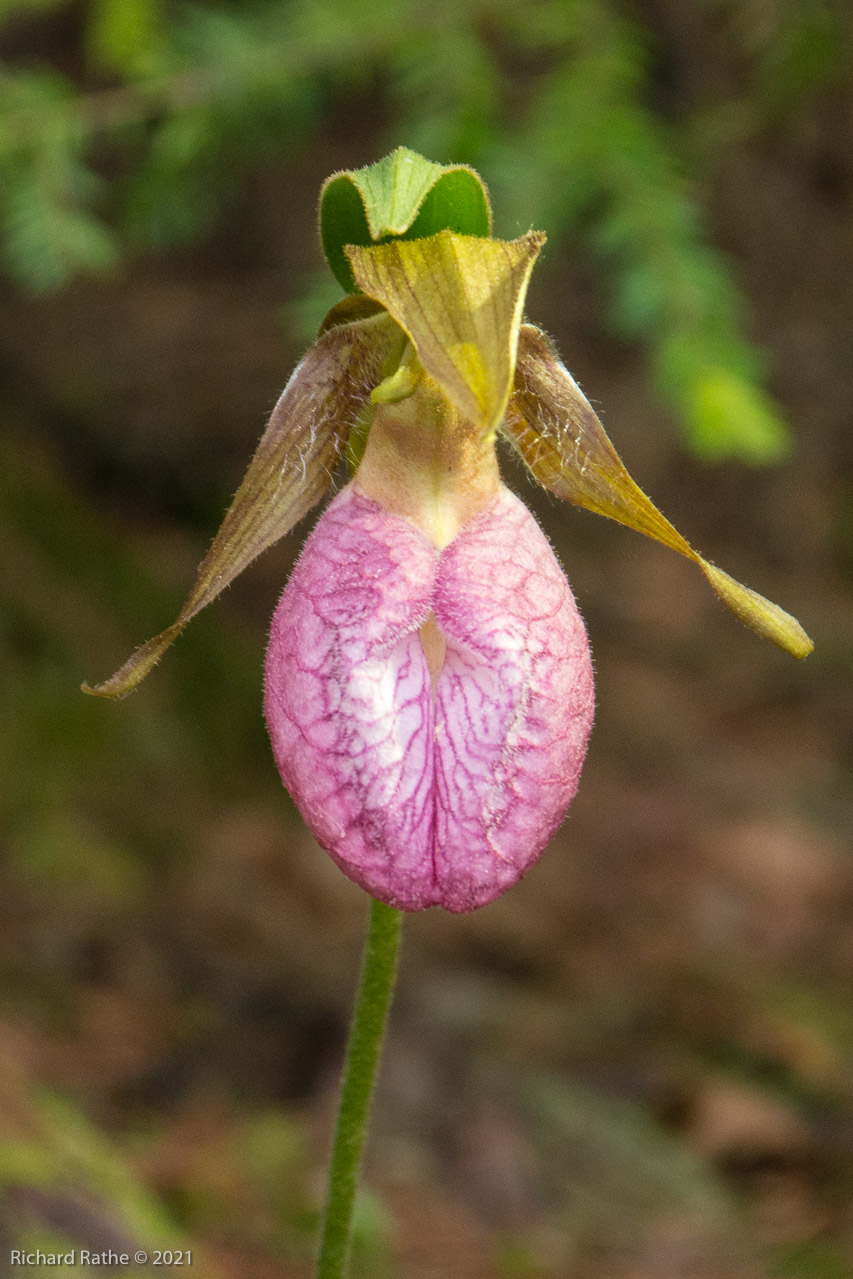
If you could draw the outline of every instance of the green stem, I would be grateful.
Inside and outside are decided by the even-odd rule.
[[[353,1213],[373,1088],[395,981],[402,916],[402,912],[375,900],[371,904],[369,929],[347,1049],[336,1128],[332,1153],[317,1272],[317,1279],[344,1279],[348,1267]]]

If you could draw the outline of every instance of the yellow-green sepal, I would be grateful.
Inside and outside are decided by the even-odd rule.
[[[430,238],[409,242],[397,239],[381,245],[346,249],[360,288],[370,298],[381,304],[410,338],[423,370],[435,381],[460,414],[478,426],[485,436],[498,428],[513,384],[519,330],[531,271],[546,237],[534,231],[513,241],[463,236],[445,230]]]
[[[426,238],[446,229],[468,236],[488,237],[491,230],[491,214],[486,188],[474,170],[462,165],[445,166],[431,162],[407,148],[401,146],[381,160],[364,168],[333,174],[323,185],[320,202],[320,231],[324,254],[335,276],[348,294],[360,291],[345,251],[347,245],[365,246],[382,243],[394,238],[413,239]]]

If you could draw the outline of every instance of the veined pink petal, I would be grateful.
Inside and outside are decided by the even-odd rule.
[[[413,909],[434,902],[432,859],[434,768],[433,753],[434,717],[430,675],[417,631],[430,611],[438,552],[416,527],[392,515],[350,485],[331,503],[310,536],[275,612],[266,662],[265,713],[279,772],[311,831],[345,873],[376,896]]]
[[[446,660],[436,687],[435,873],[442,904],[454,911],[470,910],[491,900],[510,887],[539,856],[575,794],[592,724],[594,705],[593,677],[586,630],[565,577],[543,533],[524,504],[504,487],[496,500],[475,517],[441,555],[432,606],[447,643]]]
[[[388,904],[411,911],[438,904],[457,912],[475,909],[503,893],[537,859],[574,795],[593,718],[593,681],[586,633],[567,582],[543,534],[523,504],[505,489],[441,552],[413,525],[363,495],[353,483],[334,500],[310,536],[274,616],[266,670],[266,717],[279,770],[314,835],[351,879]],[[448,647],[434,690],[418,630],[433,613]]]

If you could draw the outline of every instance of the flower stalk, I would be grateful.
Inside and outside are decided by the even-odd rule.
[[[371,900],[369,928],[347,1048],[330,1167],[316,1279],[343,1279],[347,1272],[352,1236],[352,1222],[372,1096],[395,982],[403,913],[376,900]]]

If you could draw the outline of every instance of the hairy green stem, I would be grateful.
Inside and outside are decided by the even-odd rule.
[[[402,912],[375,900],[371,904],[369,929],[347,1049],[330,1168],[316,1279],[343,1279],[347,1272],[352,1230],[352,1220],[372,1094],[395,981],[402,917]]]

